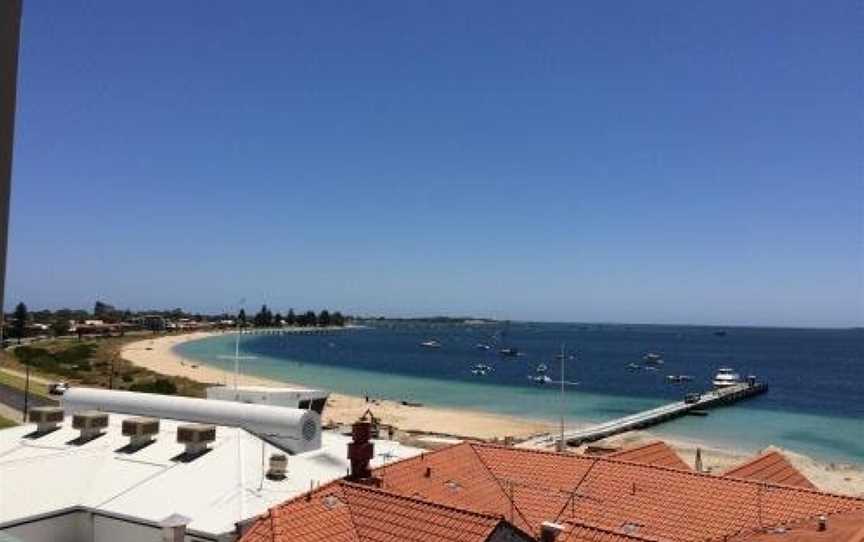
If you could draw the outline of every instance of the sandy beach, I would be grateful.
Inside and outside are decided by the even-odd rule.
[[[551,428],[549,423],[533,420],[522,420],[490,413],[422,406],[407,406],[395,401],[373,399],[368,403],[361,397],[331,393],[324,415],[324,423],[350,424],[369,409],[385,424],[393,425],[403,431],[450,435],[458,437],[488,440],[510,436],[521,438],[547,431]],[[184,377],[201,382],[215,384],[233,384],[234,377],[233,373],[184,358],[172,349],[178,344],[221,334],[217,332],[195,332],[189,334],[160,337],[131,343],[122,349],[122,356],[132,363],[162,374]],[[242,374],[238,383],[242,385],[255,385],[275,387],[290,385],[303,387],[303,383],[294,383],[263,378]]]
[[[401,431],[489,440],[511,436],[518,439],[545,432],[556,430],[554,424],[542,421],[515,418],[483,412],[424,406],[407,406],[394,401],[374,400],[367,403],[365,398],[333,393],[330,397],[324,416],[324,423],[350,424],[369,409],[385,424],[393,425]],[[173,348],[181,343],[221,334],[217,332],[195,332],[187,334],[167,336],[133,342],[123,347],[122,356],[132,363],[162,374],[186,377],[197,381],[216,385],[233,383],[234,375],[227,371],[202,364],[195,360],[187,359],[176,353]],[[860,466],[819,462],[788,450],[782,450],[792,463],[822,490],[864,497],[864,470]],[[754,454],[706,446],[699,442],[663,437],[664,441],[671,445],[688,464],[693,465],[697,448],[701,448],[703,465],[710,472],[719,473],[750,458]],[[629,447],[658,439],[648,431],[635,431],[593,443],[597,445],[615,447]],[[304,385],[241,374],[239,384],[269,386]]]

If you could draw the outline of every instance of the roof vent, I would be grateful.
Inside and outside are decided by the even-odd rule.
[[[541,542],[553,542],[557,539],[558,534],[564,530],[564,526],[553,522],[546,521],[541,524],[541,536],[540,538]]]
[[[74,429],[80,430],[79,442],[83,443],[96,438],[103,434],[102,430],[108,427],[108,414],[97,411],[82,411],[73,414],[73,421],[72,425]]]
[[[269,467],[267,473],[267,478],[273,480],[283,480],[286,476],[288,464],[288,460],[286,454],[274,453],[269,457]]]
[[[332,510],[342,504],[342,501],[335,495],[331,494],[326,496],[322,499],[322,503],[327,510]]]
[[[823,514],[818,517],[818,531],[826,531],[827,529],[827,516]]]
[[[130,437],[129,449],[139,449],[153,442],[154,438],[159,432],[159,420],[154,418],[142,417],[125,418],[122,423],[122,435]]]
[[[177,427],[177,442],[185,445],[185,455],[188,457],[201,455],[208,450],[208,444],[215,441],[215,437],[216,429],[214,425],[204,424],[184,424]]]
[[[29,410],[29,421],[37,425],[36,434],[41,435],[51,432],[59,428],[59,424],[63,422],[64,414],[63,409],[59,407],[34,407]]]

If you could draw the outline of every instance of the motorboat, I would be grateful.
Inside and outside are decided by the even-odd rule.
[[[435,339],[431,339],[420,343],[420,346],[426,348],[434,349],[441,348],[442,344],[437,340]]]
[[[724,367],[719,369],[712,382],[715,389],[727,388],[742,383],[740,375],[732,369],[727,367]]]
[[[475,349],[487,351],[491,349],[491,346],[487,344],[483,343],[479,343],[475,345]]]
[[[692,381],[693,377],[689,375],[667,375],[666,379],[671,383],[680,383]]]
[[[473,375],[480,376],[484,376],[493,371],[493,367],[486,364],[477,364],[472,367],[471,372]]]
[[[539,374],[545,373],[548,369],[548,368],[547,364],[541,363],[536,367],[535,371]]]
[[[643,355],[643,363],[651,365],[658,365],[663,364],[663,360],[662,355],[657,353],[650,352]]]
[[[519,352],[517,348],[513,347],[506,347],[500,349],[499,352],[500,355],[508,357],[515,357],[519,355]]]
[[[537,384],[542,384],[540,385],[551,383],[552,379],[547,375],[534,375],[532,376],[528,376],[529,380]]]
[[[642,367],[638,364],[634,363],[629,363],[626,367],[630,370],[637,370],[641,368]]]

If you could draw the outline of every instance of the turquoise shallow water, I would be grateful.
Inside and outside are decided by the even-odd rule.
[[[798,331],[730,330],[729,337],[719,337],[703,328],[674,328],[658,326],[589,328],[555,324],[513,325],[507,340],[517,342],[527,355],[513,359],[501,359],[473,348],[477,342],[489,339],[490,330],[469,326],[386,328],[344,331],[325,336],[242,336],[241,349],[257,359],[242,362],[244,373],[295,382],[339,392],[479,410],[540,419],[559,419],[559,397],[556,389],[531,384],[526,377],[541,360],[556,374],[559,366],[554,358],[556,339],[567,335],[568,343],[580,345],[577,359],[566,362],[567,380],[580,380],[580,385],[566,388],[565,414],[569,424],[603,421],[675,400],[688,389],[667,384],[663,372],[694,374],[692,389],[706,388],[708,379],[719,364],[733,364],[743,371],[766,375],[773,389],[765,396],[714,411],[707,417],[685,417],[651,429],[655,434],[687,438],[750,452],[774,444],[822,459],[864,464],[864,421],[861,414],[860,382],[849,384],[861,365],[859,335],[803,334]],[[221,368],[232,369],[233,361],[219,357],[234,354],[232,334],[182,344],[176,348],[181,354]],[[664,351],[667,364],[658,374],[628,371],[624,367],[647,350]],[[807,347],[807,355],[820,358],[819,374],[829,374],[823,387],[810,380],[811,363],[789,355],[790,335]],[[485,360],[497,369],[488,379],[470,375],[470,364]],[[442,350],[431,352],[418,348],[418,342],[434,335],[444,343]],[[773,359],[783,360],[775,372]]]

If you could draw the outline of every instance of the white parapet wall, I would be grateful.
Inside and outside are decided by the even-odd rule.
[[[68,414],[89,410],[212,424],[242,428],[260,437],[273,442],[296,454],[321,448],[321,420],[319,415],[312,410],[257,404],[251,404],[220,400],[191,398],[89,388],[72,388],[63,395],[63,409]]]

